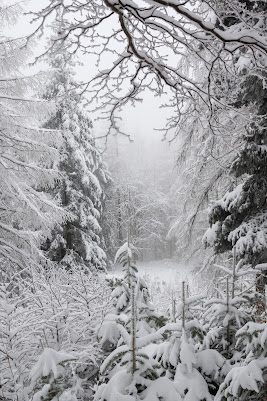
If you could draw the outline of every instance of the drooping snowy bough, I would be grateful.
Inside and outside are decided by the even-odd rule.
[[[167,90],[172,100],[167,102],[174,112],[174,117],[170,119],[166,132],[181,127],[185,116],[203,114],[203,108],[210,127],[218,128],[219,119],[213,119],[213,112],[219,109],[236,110],[237,92],[249,76],[257,76],[264,80],[264,71],[266,64],[267,40],[266,41],[265,5],[253,0],[245,3],[241,1],[215,1],[143,0],[93,0],[89,2],[84,0],[79,2],[74,1],[52,2],[34,15],[37,22],[36,34],[44,28],[49,17],[54,14],[61,23],[50,50],[54,51],[58,45],[73,53],[80,51],[87,53],[94,53],[98,59],[99,73],[87,79],[83,89],[89,92],[92,104],[96,96],[101,101],[101,105],[111,118],[111,128],[119,130],[117,113],[129,101],[134,102],[140,100],[140,94],[147,87],[157,95],[161,95]],[[201,68],[201,74],[196,76],[193,71],[197,68]],[[243,112],[244,118],[249,117]]]

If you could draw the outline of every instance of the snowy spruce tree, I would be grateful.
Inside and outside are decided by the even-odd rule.
[[[60,141],[60,135],[48,129],[41,128],[49,114],[49,105],[46,100],[36,98],[32,95],[37,92],[37,87],[42,85],[43,80],[41,74],[31,74],[31,69],[25,77],[22,72],[27,64],[30,51],[24,39],[6,37],[3,33],[9,24],[15,25],[17,19],[22,13],[21,3],[11,3],[2,3],[0,10],[0,19],[2,28],[0,46],[0,69],[1,79],[0,96],[1,100],[0,109],[0,174],[1,178],[0,187],[0,212],[1,216],[0,229],[0,262],[1,266],[0,275],[1,280],[5,280],[5,275],[18,271],[29,272],[30,268],[39,266],[40,262],[45,265],[47,261],[40,249],[41,244],[49,237],[54,226],[58,222],[66,221],[68,213],[58,206],[47,193],[54,185],[59,176],[56,170],[52,167],[52,161],[58,158],[57,146]]]
[[[241,356],[240,363],[232,368],[221,385],[216,397],[216,401],[243,401],[247,400],[256,401],[265,401],[267,396],[267,354],[266,350],[267,342],[267,323],[260,323],[248,322],[236,333],[237,341],[237,347],[241,349]]]
[[[217,265],[214,266],[220,270],[222,274],[220,281],[216,285],[216,290],[217,296],[207,300],[204,305],[205,311],[202,315],[203,323],[206,333],[204,340],[200,347],[203,350],[215,350],[219,352],[220,356],[226,358],[224,364],[220,377],[217,377],[216,384],[215,400],[225,401],[228,400],[244,400],[248,399],[257,400],[265,399],[262,396],[266,390],[265,384],[265,367],[266,365],[264,347],[264,331],[266,327],[266,323],[256,323],[259,317],[257,316],[258,305],[264,301],[262,294],[256,292],[252,284],[258,271],[248,266],[244,267],[241,263],[235,264],[235,248],[233,254],[233,267]]]
[[[164,367],[165,376],[171,379],[176,389],[182,400],[192,400],[196,401],[205,400],[207,401],[212,400],[220,384],[223,380],[226,360],[217,350],[205,349],[203,347],[206,332],[202,320],[201,322],[202,308],[199,304],[203,300],[204,296],[188,296],[185,292],[185,284],[183,281],[182,290],[182,299],[177,305],[177,311],[175,315],[175,321],[167,324],[157,331],[162,334],[164,339],[154,350],[154,358]]]
[[[254,322],[256,317],[255,313],[260,303],[264,302],[262,294],[255,292],[251,285],[251,281],[253,282],[256,274],[255,270],[250,268],[241,268],[241,263],[235,265],[235,251],[234,249],[233,268],[215,264],[215,267],[220,270],[222,275],[215,288],[216,296],[206,300],[204,306],[205,310],[202,317],[207,334],[205,337],[204,347],[218,350],[221,354],[234,363],[238,360],[240,356],[236,337],[237,331],[249,322]]]
[[[162,336],[158,333],[154,333],[145,335],[139,337],[137,329],[138,317],[136,285],[133,283],[131,287],[131,301],[130,330],[126,330],[123,324],[117,323],[117,326],[120,333],[120,344],[116,348],[105,360],[100,369],[102,375],[107,375],[107,383],[102,384],[97,391],[95,397],[95,401],[99,400],[104,401],[112,400],[116,396],[130,400],[134,400],[139,399],[138,394],[149,386],[151,382],[160,376],[160,365],[146,352],[145,347],[153,342],[158,341]]]
[[[267,105],[266,74],[262,71],[249,77],[243,78],[249,67],[249,62],[253,65],[253,61],[250,55],[243,54],[237,61],[237,69],[242,80],[236,95],[235,105],[240,108],[249,107],[254,111],[254,117],[247,125],[243,133],[243,145],[237,155],[230,168],[230,174],[233,178],[232,188],[219,200],[212,203],[209,214],[210,229],[206,232],[204,241],[208,245],[213,247],[217,254],[231,250],[235,246],[238,260],[245,264],[250,264],[254,266],[258,263],[265,263],[267,255],[266,216],[267,204],[266,200],[267,188],[266,168],[267,156],[267,136],[266,119]],[[256,10],[260,13],[266,12],[266,4],[262,2],[246,1],[249,10]],[[266,278],[264,272],[258,280],[258,288],[262,292]],[[230,26],[238,23],[238,19],[232,18],[227,22]],[[263,66],[264,60],[258,62]]]
[[[266,178],[267,144],[266,118],[267,106],[266,75],[264,68],[265,58],[259,60],[259,72],[248,77],[246,73],[256,63],[247,49],[235,61],[240,81],[238,88],[233,88],[236,92],[235,106],[241,110],[248,107],[255,117],[244,119],[247,123],[243,133],[243,143],[229,170],[233,180],[232,186],[221,199],[212,203],[209,212],[210,227],[205,234],[204,241],[207,245],[212,246],[217,254],[227,252],[234,248],[236,251],[237,263],[235,275],[232,271],[232,283],[226,286],[226,296],[222,294],[217,301],[212,303],[208,319],[215,327],[208,333],[208,339],[212,339],[210,346],[218,345],[226,347],[228,356],[231,360],[232,368],[223,381],[216,396],[215,400],[264,400],[266,395],[266,356],[264,350],[266,341],[261,339],[265,329],[265,307],[264,302],[266,278],[267,239],[266,234],[266,204],[267,182]],[[246,6],[249,11],[257,11],[259,16],[266,14],[266,4],[262,2],[247,1]],[[249,286],[245,288],[235,288],[234,281],[234,274],[238,285],[238,278],[244,287],[243,277],[249,279]],[[227,25],[233,27],[239,23],[239,18],[228,18]],[[262,27],[266,30],[266,20],[261,20]],[[222,269],[229,275],[229,269]],[[263,268],[257,269],[258,263]],[[226,350],[221,350],[224,355]],[[224,339],[220,336],[224,333]]]
[[[100,341],[103,347],[111,348],[116,345],[121,336],[117,326],[118,322],[124,326],[129,334],[131,330],[131,317],[132,311],[131,307],[132,289],[133,284],[135,287],[135,301],[138,312],[138,318],[136,324],[136,332],[140,337],[154,332],[159,328],[163,326],[166,321],[165,317],[156,312],[151,302],[147,286],[144,280],[138,276],[138,271],[135,260],[139,254],[138,249],[127,241],[118,251],[115,258],[115,262],[122,264],[124,273],[123,279],[115,277],[107,277],[107,282],[112,291],[111,296],[113,305],[109,314],[106,316],[99,334]]]
[[[127,241],[117,252],[115,260],[122,264],[124,269],[124,276],[122,280],[115,281],[116,285],[111,295],[114,301],[114,314],[107,314],[100,332],[100,340],[102,344],[107,340],[115,345],[115,349],[108,355],[100,370],[106,381],[98,389],[95,396],[95,400],[109,401],[115,396],[127,400],[134,400],[143,398],[149,400],[152,394],[159,394],[160,399],[166,401],[170,400],[170,396],[177,393],[175,389],[166,391],[165,385],[172,385],[169,379],[160,379],[163,369],[160,365],[151,355],[150,347],[154,347],[163,336],[156,330],[165,323],[164,317],[156,313],[150,302],[147,287],[144,281],[137,277],[137,269],[134,260],[138,252],[136,248]]]
[[[92,132],[92,123],[84,108],[84,102],[78,93],[78,87],[73,78],[73,69],[70,61],[67,62],[63,54],[59,52],[50,62],[52,70],[52,75],[45,93],[45,98],[55,102],[56,108],[54,116],[46,122],[45,127],[50,129],[59,130],[62,134],[64,142],[60,150],[61,157],[56,166],[61,174],[61,180],[53,194],[55,198],[73,217],[72,221],[59,225],[54,232],[53,239],[49,241],[47,253],[52,260],[71,266],[75,262],[91,269],[104,269],[106,265],[106,258],[104,250],[104,241],[101,228],[99,223],[102,210],[102,204],[104,197],[103,189],[109,179],[107,168],[102,159],[100,151],[96,145]]]

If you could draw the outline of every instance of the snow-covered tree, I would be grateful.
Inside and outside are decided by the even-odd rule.
[[[233,2],[216,0],[200,1],[196,3],[192,0],[181,3],[177,0],[147,0],[141,3],[131,0],[96,0],[79,4],[74,1],[56,3],[52,2],[38,12],[39,22],[36,31],[43,29],[46,18],[55,12],[64,22],[64,26],[57,32],[51,48],[59,42],[73,53],[80,48],[83,52],[96,53],[99,57],[100,72],[88,80],[86,88],[91,92],[93,104],[94,98],[102,99],[102,106],[108,108],[112,129],[123,133],[117,114],[127,103],[140,100],[140,93],[148,86],[157,96],[172,93],[167,105],[173,108],[174,113],[167,126],[176,133],[190,114],[202,116],[203,108],[207,111],[207,120],[210,127],[216,131],[218,120],[212,115],[218,108],[232,110],[235,106],[238,89],[249,76],[257,75],[264,71],[267,51],[265,17],[256,0],[245,2],[238,0]],[[201,77],[195,77],[192,73],[193,65],[188,58],[188,53],[194,60],[194,64],[203,64],[203,73]],[[103,26],[115,28],[104,30]],[[66,38],[70,43],[66,46]],[[239,69],[243,74],[237,74]]]
[[[112,290],[111,294],[111,298],[113,302],[113,308],[105,318],[99,334],[100,341],[104,348],[116,346],[121,336],[117,326],[118,323],[124,327],[129,334],[131,332],[132,318],[132,308],[131,304],[132,294],[132,284],[135,288],[134,293],[134,300],[136,307],[136,334],[140,337],[153,333],[160,327],[162,327],[166,321],[165,317],[156,312],[151,302],[147,286],[144,280],[137,276],[138,271],[134,260],[139,251],[131,243],[126,242],[118,251],[114,260],[122,264],[125,276],[121,279],[108,276],[107,281]]]
[[[0,187],[0,259],[1,265],[0,276],[7,272],[26,269],[34,265],[45,264],[46,260],[40,249],[41,244],[49,237],[54,226],[58,222],[66,220],[68,213],[55,204],[51,197],[44,192],[53,187],[59,176],[57,171],[51,167],[52,161],[58,158],[57,146],[60,141],[60,135],[41,127],[48,115],[48,102],[42,99],[34,98],[33,94],[42,81],[41,75],[30,75],[24,76],[22,70],[26,66],[29,52],[25,39],[20,39],[5,37],[1,32],[0,55],[0,70],[1,78],[0,97],[1,101],[0,106],[0,174],[1,178]],[[4,2],[0,9],[0,20],[4,31],[8,24],[15,23],[18,15],[22,13],[21,4],[17,2]]]
[[[206,120],[207,116],[204,113],[200,124],[195,116],[190,116],[180,133],[174,146],[177,147],[177,176],[172,184],[171,197],[174,207],[173,217],[170,227],[169,236],[176,240],[176,253],[181,257],[196,261],[203,260],[202,265],[210,264],[209,261],[213,261],[214,250],[205,249],[202,239],[204,234],[208,227],[208,206],[211,201],[218,198],[234,185],[235,179],[227,173],[242,144],[242,135],[248,121],[234,112],[230,116],[224,111],[219,111],[217,115],[218,125],[218,134],[214,135]],[[201,74],[202,70],[194,72],[198,75]]]
[[[217,152],[213,153],[213,146],[225,131],[225,121],[231,129],[230,137],[235,130],[237,115],[246,122],[248,127],[262,125],[263,114],[259,113],[256,107],[243,90],[250,81],[265,88],[266,48],[266,22],[264,18],[265,4],[254,0],[244,2],[237,0],[235,2],[223,1],[196,2],[189,0],[182,4],[177,1],[153,0],[145,1],[143,7],[134,1],[104,1],[77,6],[73,1],[66,4],[50,4],[37,14],[40,19],[40,25],[36,30],[43,28],[45,19],[54,12],[64,17],[64,28],[59,31],[50,49],[60,44],[71,52],[75,52],[80,48],[90,50],[85,38],[89,37],[96,42],[99,66],[104,68],[83,86],[98,98],[104,99],[102,105],[110,118],[110,131],[123,132],[119,122],[119,113],[129,101],[134,102],[140,100],[140,94],[147,86],[157,95],[164,96],[166,91],[168,98],[165,105],[173,109],[174,113],[165,126],[165,132],[171,131],[175,138],[187,123],[188,119],[193,122],[197,121],[204,131],[210,132],[207,144],[212,161],[209,182],[215,182],[218,176],[217,171],[213,174],[213,158],[219,158]],[[190,228],[209,186],[208,182],[202,190],[187,220]],[[107,32],[99,39],[98,27],[104,25],[109,19],[116,25],[115,32]],[[106,53],[115,55],[108,65],[105,58]],[[95,17],[94,8],[99,10],[99,15]],[[96,107],[93,95],[90,102]],[[202,74],[194,74],[196,67]],[[227,148],[231,149],[231,141],[228,141]],[[140,32],[144,33],[141,41]],[[69,46],[65,39],[70,40]]]
[[[164,340],[154,349],[154,356],[159,363],[164,367],[166,377],[170,378],[175,386],[182,400],[190,400],[199,401],[203,399],[208,400],[212,400],[215,393],[223,379],[223,369],[226,361],[224,357],[220,355],[218,351],[214,350],[203,350],[202,346],[205,336],[205,329],[199,320],[200,312],[199,307],[199,303],[205,296],[187,297],[185,293],[185,286],[183,282],[182,298],[181,302],[177,305],[177,311],[176,322],[168,323],[157,331],[164,336]]]
[[[266,399],[267,367],[266,342],[267,334],[267,323],[260,323],[248,322],[236,333],[237,341],[237,346],[242,349],[242,356],[239,364],[233,367],[227,375],[223,383],[222,383],[216,396],[216,401],[234,401],[253,400],[257,401]]]
[[[255,314],[258,304],[264,301],[262,295],[256,292],[251,284],[251,279],[253,283],[256,272],[250,268],[244,269],[240,263],[235,266],[235,249],[234,251],[234,262],[232,268],[219,265],[214,266],[221,271],[221,276],[218,280],[216,287],[216,296],[211,298],[206,301],[204,306],[205,310],[202,316],[207,334],[205,337],[204,346],[206,348],[216,349],[223,355],[229,359],[233,358],[233,364],[236,358],[235,352],[238,351],[237,359],[239,356],[239,350],[236,344],[236,332],[248,322],[255,321]]]
[[[157,360],[160,360],[164,367],[168,370],[168,374],[170,377],[174,376],[177,366],[180,360],[180,354],[182,331],[185,330],[186,335],[196,340],[196,342],[203,340],[204,334],[204,330],[192,314],[192,308],[197,305],[204,296],[192,297],[187,298],[183,293],[183,299],[177,306],[175,316],[175,322],[169,323],[159,331],[163,333],[171,333],[167,341],[162,344],[157,351]]]
[[[163,258],[167,253],[167,243],[166,239],[168,226],[168,212],[167,197],[161,192],[157,190],[151,190],[146,183],[133,177],[124,175],[123,179],[114,180],[114,185],[111,185],[107,194],[105,210],[105,218],[107,222],[105,229],[112,239],[110,255],[114,252],[114,246],[118,243],[122,244],[125,239],[129,231],[133,244],[140,250],[141,258],[152,258],[156,259]]]
[[[103,189],[109,178],[107,167],[103,162],[100,151],[96,145],[92,132],[92,123],[84,108],[84,103],[77,93],[77,85],[73,78],[73,69],[66,65],[66,59],[63,54],[59,53],[50,62],[52,69],[52,75],[45,92],[45,98],[56,102],[56,108],[55,115],[46,122],[45,127],[61,131],[64,141],[60,150],[61,154],[60,160],[56,164],[63,178],[54,191],[54,196],[60,204],[74,216],[73,220],[59,226],[54,232],[53,238],[48,245],[48,255],[54,260],[71,266],[74,261],[92,269],[105,268],[106,262],[106,257],[103,249],[104,245],[102,230],[99,223],[102,210],[102,204],[104,197]]]
[[[235,159],[231,164],[230,173],[236,181],[232,189],[226,192],[223,197],[212,204],[209,213],[210,228],[207,232],[205,238],[206,244],[212,246],[218,254],[230,250],[235,246],[238,260],[241,260],[243,264],[250,264],[254,266],[258,263],[264,263],[266,258],[266,192],[267,188],[266,173],[266,113],[267,109],[266,72],[262,71],[247,77],[248,66],[244,59],[249,59],[248,49],[237,59],[236,63],[244,63],[240,72],[244,77],[243,84],[237,89],[236,107],[241,109],[247,106],[254,110],[254,118],[247,122],[243,135],[243,144]],[[262,15],[266,12],[266,4],[262,2],[247,1],[247,10],[253,10]],[[229,25],[234,27],[239,24],[235,20],[229,21]],[[264,280],[259,284],[263,293]],[[266,21],[262,21],[262,25],[266,30]]]
[[[261,396],[256,393],[264,394],[265,389],[263,376],[265,371],[264,358],[259,345],[265,343],[260,340],[255,340],[258,336],[260,337],[265,328],[264,324],[260,323],[256,323],[259,303],[264,302],[262,294],[256,292],[252,284],[256,274],[255,270],[250,267],[244,268],[241,263],[235,264],[235,248],[233,254],[234,262],[232,268],[230,267],[215,265],[221,271],[222,275],[220,282],[217,283],[216,288],[217,297],[208,299],[204,305],[205,311],[202,315],[204,326],[207,332],[200,349],[205,350],[215,350],[228,359],[226,363],[219,381],[217,379],[217,391],[215,400],[229,400],[261,399]],[[251,360],[253,363],[249,366]]]
[[[134,256],[137,252],[137,249],[127,241],[118,251],[115,260],[121,263],[125,269],[125,274],[120,286],[116,287],[113,292],[113,296],[116,300],[116,307],[117,311],[124,311],[111,324],[116,324],[119,340],[116,348],[108,356],[101,367],[101,373],[108,376],[108,382],[101,385],[97,391],[94,400],[112,400],[115,395],[130,400],[139,399],[139,395],[141,391],[145,391],[153,381],[159,378],[161,367],[146,351],[145,347],[161,339],[162,335],[156,332],[156,328],[160,326],[164,322],[164,318],[157,315],[149,301],[147,289],[144,282],[136,276],[137,270],[134,261]],[[111,326],[107,325],[103,327],[101,335],[107,338],[104,331],[109,330]],[[164,397],[162,399],[167,401],[169,399]]]
[[[166,143],[162,144],[159,136],[141,136],[138,132],[133,134],[134,142],[130,142],[126,139],[116,136],[109,137],[107,144],[106,159],[111,171],[113,180],[107,191],[104,213],[105,222],[103,228],[105,236],[109,238],[108,250],[111,259],[114,259],[117,247],[122,245],[127,237],[127,232],[130,233],[131,241],[138,249],[140,253],[139,260],[149,260],[162,259],[170,256],[172,250],[167,237],[169,226],[170,207],[169,200],[169,190],[171,185],[174,160],[172,151]]]

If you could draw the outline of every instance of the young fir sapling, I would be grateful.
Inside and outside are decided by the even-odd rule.
[[[253,311],[262,300],[262,296],[254,291],[247,279],[253,275],[255,278],[255,270],[248,267],[242,267],[240,263],[236,264],[235,251],[235,247],[233,250],[233,267],[231,268],[219,265],[214,266],[224,273],[224,277],[225,283],[224,292],[217,287],[216,290],[220,297],[212,298],[205,302],[205,306],[206,310],[203,315],[204,323],[207,333],[204,343],[205,348],[210,348],[218,350],[224,356],[233,362],[240,357],[236,348],[236,332],[249,321],[254,321]]]
[[[142,281],[136,276],[137,270],[134,261],[134,256],[137,252],[136,248],[127,241],[118,251],[115,260],[122,263],[125,273],[123,280],[123,289],[127,291],[124,298],[127,302],[123,308],[123,314],[117,315],[116,323],[120,336],[117,348],[107,357],[101,367],[101,373],[107,377],[108,382],[101,385],[98,389],[95,396],[95,401],[108,401],[114,398],[127,401],[140,399],[141,393],[145,395],[145,391],[151,386],[153,382],[159,378],[163,371],[161,367],[149,353],[149,346],[154,344],[160,340],[162,336],[154,327],[148,329],[150,323],[154,324],[158,320],[153,318],[155,313],[152,307],[148,302],[148,292]],[[121,299],[122,293],[115,290],[115,294]],[[165,398],[160,399],[168,401],[171,399]],[[119,305],[115,302],[115,307]]]
[[[199,321],[199,310],[198,303],[205,297],[202,295],[191,297],[187,297],[185,291],[185,284],[183,281],[182,286],[182,300],[177,306],[177,312],[175,322],[169,323],[158,331],[165,337],[165,341],[158,345],[155,356],[156,360],[159,361],[165,370],[166,377],[171,378],[178,392],[183,400],[192,400],[196,401],[205,400],[207,401],[212,399],[216,382],[221,373],[225,360],[216,350],[202,350],[201,345],[205,336],[205,332],[204,328]]]

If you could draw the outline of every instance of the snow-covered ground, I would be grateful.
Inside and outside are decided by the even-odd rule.
[[[180,300],[182,295],[182,282],[185,282],[186,295],[190,295],[205,294],[207,291],[207,283],[204,282],[202,277],[194,271],[194,267],[187,264],[182,264],[169,259],[162,260],[145,262],[138,262],[137,265],[139,276],[144,279],[148,286],[152,301],[157,311],[166,314],[170,308],[173,299]],[[120,278],[123,274],[121,265],[114,264],[113,269],[113,274]]]

